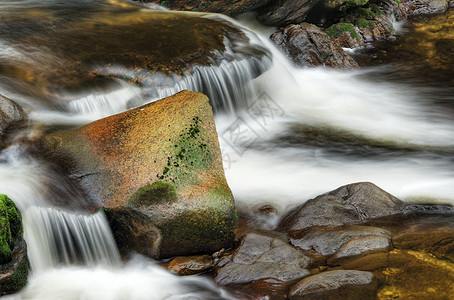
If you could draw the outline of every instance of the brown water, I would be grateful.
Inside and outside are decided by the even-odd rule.
[[[421,91],[422,95],[432,99],[437,104],[442,105],[448,109],[454,110],[454,9],[450,9],[445,14],[433,16],[422,16],[414,19],[405,25],[401,36],[394,42],[379,42],[374,44],[373,48],[362,50],[357,58],[361,66],[378,66],[382,69],[371,75],[374,79],[390,81],[405,85],[409,85]]]

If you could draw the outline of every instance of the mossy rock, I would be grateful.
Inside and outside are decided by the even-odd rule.
[[[159,243],[161,247],[156,248],[156,258],[215,251],[231,246],[236,232],[237,222],[233,197],[225,178],[220,148],[212,111],[207,97],[200,93],[184,91],[172,96],[120,114],[101,119],[80,128],[51,134],[42,138],[42,147],[47,156],[67,167],[70,176],[77,179],[95,207],[126,208],[138,211],[149,218],[162,234]]]
[[[359,39],[359,37],[353,25],[349,23],[338,23],[331,26],[327,29],[326,28],[326,33],[335,38],[337,38],[343,34],[344,32],[348,32],[352,38]]]
[[[19,290],[24,287],[27,281],[29,268],[29,264],[27,256],[27,249],[26,244],[22,237],[23,233],[22,218],[21,214],[12,200],[7,196],[3,194],[0,194],[0,296],[17,292]]]
[[[135,193],[131,197],[129,201],[129,205],[133,207],[138,207],[147,206],[155,204],[172,203],[176,201],[178,197],[175,187],[171,183],[162,181],[157,181],[151,184],[148,184],[141,188]]]
[[[16,238],[22,236],[23,229],[22,226],[22,219],[20,211],[17,208],[12,200],[6,195],[0,194],[0,264],[7,263],[11,261],[12,249]]]
[[[363,18],[358,18],[360,19],[357,19],[356,23],[359,28],[372,28],[374,26],[374,22],[370,20],[367,20]]]

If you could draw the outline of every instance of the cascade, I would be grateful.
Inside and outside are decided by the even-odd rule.
[[[296,69],[267,40],[274,28],[263,27],[247,16],[240,20],[243,27],[254,28],[246,32],[253,45],[268,53],[260,58],[243,59],[239,56],[207,66],[197,66],[181,76],[158,76],[149,81],[154,84],[140,86],[125,82],[126,73],[112,65],[105,69],[107,75],[117,77],[107,89],[85,89],[77,94],[67,94],[72,100],[60,105],[43,104],[33,91],[21,96],[21,90],[11,91],[7,83],[16,81],[5,61],[16,63],[21,61],[39,63],[59,59],[51,53],[26,52],[21,44],[4,41],[0,34],[0,94],[9,96],[28,109],[30,118],[53,130],[63,126],[78,126],[170,95],[184,89],[206,93],[211,100],[223,155],[229,158],[224,165],[227,179],[235,197],[237,208],[252,210],[269,203],[281,214],[315,196],[350,182],[371,181],[392,194],[409,202],[423,199],[428,202],[454,203],[454,138],[452,89],[436,89],[413,82],[395,82],[387,76],[395,71],[396,65],[340,72],[326,69]],[[105,217],[102,213],[83,215],[77,209],[59,210],[53,204],[62,196],[76,202],[84,202],[70,186],[65,186],[65,178],[55,177],[46,164],[35,158],[17,141],[0,153],[0,191],[13,199],[23,214],[26,239],[33,271],[29,284],[23,292],[7,297],[11,299],[61,299],[63,295],[71,295],[75,299],[150,299],[152,293],[156,299],[235,299],[203,277],[180,278],[163,271],[150,260],[138,255],[124,265],[120,260]],[[0,17],[9,13],[20,17],[12,19],[25,37],[37,27],[44,30],[53,29],[53,22],[24,23],[20,16],[24,9],[37,8],[37,17],[46,14],[46,9],[79,15],[82,10],[90,14],[109,6],[116,1],[41,1],[23,0],[0,4]],[[252,142],[240,144],[230,137],[234,129],[248,129]],[[10,28],[0,23],[0,33],[6,33]]]
[[[99,212],[90,216],[74,214],[69,213],[52,208],[31,207],[25,212],[24,217],[26,221],[24,227],[26,233],[25,238],[30,249],[30,259],[34,270],[40,270],[61,265],[69,265],[73,264],[92,265],[102,264],[110,266],[120,266],[120,257],[108,223],[103,213]]]

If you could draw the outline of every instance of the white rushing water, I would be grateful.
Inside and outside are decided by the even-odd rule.
[[[2,297],[2,299],[21,300],[59,300],[63,299],[110,300],[124,299],[137,300],[154,300],[167,299],[172,300],[195,299],[204,300],[233,299],[235,298],[216,286],[209,280],[199,277],[179,277],[166,271],[151,260],[137,255],[125,265],[121,261],[107,221],[102,213],[87,215],[66,212],[53,208],[44,195],[51,195],[53,190],[59,190],[58,195],[67,187],[61,186],[61,181],[50,178],[46,164],[31,157],[24,147],[12,146],[0,152],[0,191],[8,195],[16,204],[22,213],[24,226],[24,237],[27,243],[29,259],[32,267],[27,286],[20,293]]]
[[[240,208],[251,209],[267,204],[275,206],[281,213],[316,196],[346,184],[363,181],[370,181],[396,196],[408,201],[423,201],[454,204],[454,170],[451,159],[426,155],[424,150],[422,155],[379,155],[365,159],[331,154],[321,147],[309,147],[302,145],[283,145],[272,140],[278,136],[295,135],[291,128],[307,126],[325,129],[341,130],[374,143],[413,149],[446,149],[452,155],[454,144],[454,122],[451,115],[443,109],[433,107],[428,100],[422,99],[417,90],[409,85],[400,85],[389,82],[375,82],[367,79],[367,74],[373,70],[338,71],[321,68],[298,69],[292,66],[267,39],[269,30],[248,18],[242,22],[262,33],[262,41],[273,52],[273,68],[254,81],[261,97],[250,100],[251,108],[239,113],[241,123],[234,117],[220,116],[216,119],[228,182]],[[230,134],[233,130],[250,132],[244,136],[245,143],[236,143]],[[349,153],[349,145],[338,145],[339,149]],[[262,106],[262,112],[255,115],[251,113],[258,106]],[[255,141],[248,145],[247,139]]]
[[[121,261],[116,245],[111,233],[109,225],[103,213],[97,213],[89,216],[69,213],[52,208],[31,207],[25,211],[24,218],[27,222],[24,225],[25,237],[28,247],[32,249],[29,255],[33,270],[38,271],[48,268],[53,268],[63,265],[79,264],[86,265],[96,265],[119,266]]]

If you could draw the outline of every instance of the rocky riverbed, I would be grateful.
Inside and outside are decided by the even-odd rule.
[[[0,294],[15,293],[12,299],[55,299],[62,295],[39,283],[49,269],[59,276],[80,264],[90,272],[109,261],[107,277],[117,273],[131,274],[120,261],[133,261],[138,254],[146,266],[152,258],[168,273],[156,277],[175,278],[175,296],[213,299],[451,299],[454,288],[454,206],[434,202],[449,202],[444,189],[438,199],[435,187],[426,189],[431,198],[400,199],[371,182],[349,183],[311,198],[294,187],[309,179],[322,180],[326,173],[300,175],[301,163],[340,153],[346,157],[330,156],[323,169],[348,157],[347,165],[359,165],[370,156],[384,162],[389,157],[418,165],[420,156],[434,161],[445,182],[453,155],[449,123],[430,110],[431,124],[439,125],[443,132],[422,132],[407,125],[427,122],[427,115],[404,125],[384,114],[362,107],[362,117],[395,126],[385,138],[363,131],[320,125],[314,115],[325,114],[336,95],[318,99],[326,85],[298,100],[307,101],[301,115],[290,92],[276,97],[274,85],[282,78],[265,79],[274,59],[284,57],[292,64],[287,69],[295,74],[290,85],[299,87],[299,71],[315,67],[362,74],[360,67],[411,61],[409,76],[397,82],[414,77],[449,94],[441,105],[452,111],[451,45],[452,1],[401,0],[277,1],[98,1],[94,4],[82,1],[79,5],[88,13],[83,19],[72,7],[51,1],[24,9],[0,11],[5,23],[0,25],[0,43],[5,49],[0,56],[0,118],[0,175],[3,179],[1,194]],[[228,184],[225,142],[246,162],[251,154],[261,153],[262,175],[251,177],[246,163],[234,184]],[[210,12],[236,16],[247,11],[274,32],[264,43],[252,32],[238,26],[235,21]],[[70,287],[62,290],[91,299],[117,297],[110,290],[76,287],[70,274]],[[341,107],[352,107],[337,124],[358,118],[348,98],[366,98],[375,91],[361,87],[359,95],[342,87],[337,94],[347,94]],[[119,293],[129,299],[148,299],[137,296],[143,287],[134,285],[132,290],[124,278]],[[277,164],[285,165],[282,173],[265,168],[276,148],[282,156]],[[413,106],[402,106],[393,116],[413,118]],[[252,134],[252,142],[234,144],[246,138],[233,138],[241,128]],[[237,192],[238,182],[252,186],[253,194]],[[33,247],[27,255],[20,210],[28,233],[25,238]],[[406,21],[413,35],[401,33],[398,21]],[[158,294],[159,284],[146,294],[159,299],[171,296]],[[44,252],[50,260],[36,261],[36,250]],[[60,119],[50,120],[42,115],[47,109]],[[261,114],[265,106],[282,118]],[[308,76],[298,93],[311,89]],[[157,5],[185,12],[156,11]],[[228,128],[217,127],[225,118],[233,122]],[[90,116],[82,125],[70,120]],[[348,178],[350,169],[344,168],[339,176]],[[279,134],[267,121],[279,124]],[[401,100],[395,90],[391,102]],[[392,177],[391,163],[384,176]],[[426,80],[425,69],[435,75]],[[249,198],[260,198],[256,207]],[[281,52],[267,48],[270,42]],[[183,293],[189,284],[194,292]],[[396,138],[400,129],[406,138]],[[289,195],[294,202],[284,206]],[[32,280],[26,287],[29,270]],[[136,266],[132,273],[144,271]]]

